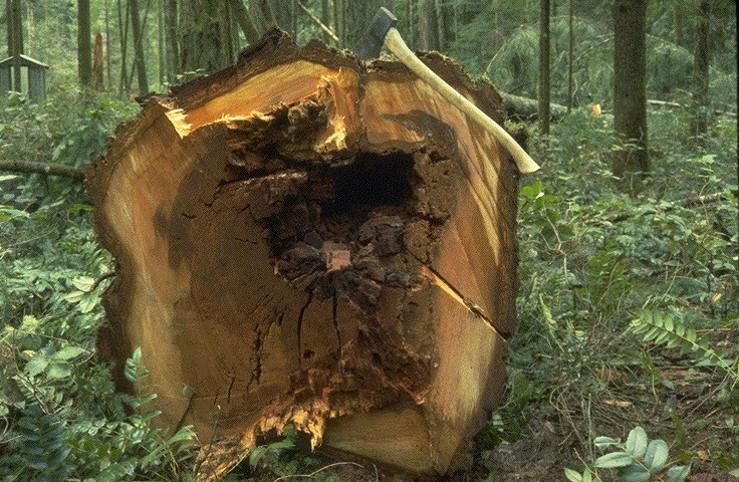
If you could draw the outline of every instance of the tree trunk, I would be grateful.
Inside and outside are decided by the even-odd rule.
[[[13,7],[14,9],[13,1],[15,0],[6,0],[6,24],[7,46],[7,57],[13,57],[15,52],[14,47],[14,39],[13,35],[14,31],[14,24]]]
[[[574,18],[573,5],[574,0],[569,0],[568,25],[568,89],[567,108],[567,112],[571,111],[573,106],[574,84],[574,41],[573,18]]]
[[[280,26],[276,19],[273,13],[269,0],[256,0],[259,4],[259,9],[263,17],[265,30],[271,27]]]
[[[259,33],[245,7],[242,0],[229,0],[232,12],[234,15],[239,26],[244,34],[245,38],[250,45],[255,42],[260,38]]]
[[[78,71],[80,84],[84,87],[90,86],[92,82],[92,58],[90,20],[90,4],[89,0],[78,0]]]
[[[28,37],[27,48],[28,55],[31,56],[35,55],[35,38],[36,40],[35,31],[35,23],[33,2],[31,0],[27,0],[26,4],[27,16],[27,33]]]
[[[118,16],[121,56],[120,75],[119,94],[122,98],[128,89],[127,81],[128,77],[127,70],[127,52],[128,36],[129,14],[128,2],[126,2],[125,14],[124,15],[122,4],[123,0],[118,0],[117,3]]]
[[[178,9],[177,0],[166,0],[167,5],[166,16],[166,36],[169,78],[170,82],[174,82],[176,75],[180,73],[179,67],[180,63],[179,46],[177,30],[178,30]]]
[[[165,27],[164,12],[164,6],[165,0],[158,0],[157,5],[157,49],[159,82],[160,86],[165,84],[166,77],[165,45],[164,36]]]
[[[709,46],[710,2],[706,0],[701,0],[696,17],[695,41],[693,75],[693,102],[690,129],[691,136],[697,145],[702,145],[708,129],[709,97],[708,93],[709,87]]]
[[[344,18],[344,0],[334,0],[333,4],[334,6],[334,30],[339,38],[339,42],[341,47],[346,47],[346,38]]]
[[[352,58],[313,43],[300,50],[279,32],[274,31],[243,54],[238,65],[174,90],[174,98],[151,101],[136,120],[119,129],[107,155],[89,168],[87,186],[96,208],[95,225],[104,245],[117,259],[118,276],[104,297],[108,320],[100,335],[100,353],[121,364],[140,345],[149,375],[139,389],[154,388],[159,396],[152,402],[163,414],[157,419],[171,427],[191,423],[204,443],[200,476],[213,478],[238,462],[262,434],[283,430],[290,421],[326,451],[346,453],[430,477],[465,466],[467,448],[503,391],[506,339],[515,329],[517,168],[491,137],[400,65],[389,62],[368,71]],[[474,84],[453,63],[432,53],[422,60],[501,123],[500,97],[488,83]]]
[[[540,27],[539,50],[539,78],[538,93],[539,109],[538,117],[541,134],[545,136],[549,136],[550,110],[550,5],[549,0],[540,0]]]
[[[106,88],[110,90],[113,86],[112,81],[112,58],[110,30],[110,9],[109,0],[105,0],[104,7],[105,40],[105,52],[104,54],[106,58],[106,76],[107,80],[106,84]]]
[[[144,34],[145,26],[142,26],[138,5],[138,0],[128,0],[131,16],[132,38],[134,46],[134,57],[135,67],[137,75],[139,95],[144,95],[149,92],[144,51]]]
[[[426,50],[438,50],[438,31],[436,23],[437,17],[436,15],[435,0],[421,0],[421,5],[419,9],[420,44],[420,48]]]
[[[435,46],[436,50],[441,51],[445,49],[447,40],[445,26],[443,11],[442,0],[434,0],[434,6],[433,6],[435,22],[436,32],[436,39]]]
[[[13,80],[14,90],[17,92],[22,92],[21,58],[24,51],[23,44],[22,15],[21,4],[21,0],[12,0],[12,17],[13,39]]]
[[[95,36],[93,55],[92,78],[92,82],[91,84],[94,89],[102,91],[104,88],[104,72],[103,74],[104,64],[103,37],[102,33],[98,32]]]
[[[330,25],[330,17],[329,0],[321,0],[321,19],[324,25]],[[323,32],[322,36],[324,43],[328,44],[330,40],[329,34],[324,31]]]
[[[225,20],[221,7],[222,3],[205,0],[186,0],[180,3],[182,9],[180,18],[181,22],[180,30],[182,34],[181,51],[182,71],[187,72],[193,72],[199,70],[209,73],[222,69],[231,63],[228,54],[229,46],[222,43],[226,40],[221,34],[225,27]]]
[[[614,174],[621,179],[625,186],[632,192],[639,188],[639,178],[633,173],[643,173],[649,170],[647,146],[646,100],[645,83],[646,64],[645,49],[645,32],[646,0],[616,0],[613,8],[614,16],[615,46],[614,51],[614,121],[616,136],[622,145],[615,154],[613,168]]]

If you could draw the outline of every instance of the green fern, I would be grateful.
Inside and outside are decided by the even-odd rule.
[[[631,322],[630,328],[632,332],[643,337],[643,341],[670,348],[678,348],[684,353],[693,352],[701,359],[711,364],[719,367],[730,374],[734,374],[733,363],[722,356],[710,346],[706,340],[699,338],[695,329],[685,325],[682,320],[667,312],[643,311],[639,317]]]

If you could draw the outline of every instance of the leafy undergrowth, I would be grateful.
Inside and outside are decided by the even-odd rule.
[[[521,181],[519,220],[520,290],[518,302],[519,330],[509,349],[508,397],[479,437],[473,472],[455,475],[454,480],[564,480],[566,473],[575,480],[618,480],[627,469],[646,480],[643,467],[664,475],[677,466],[689,467],[694,480],[729,479],[728,473],[739,468],[739,394],[737,384],[739,328],[737,324],[736,120],[719,119],[702,149],[687,145],[683,112],[650,112],[652,172],[636,197],[619,191],[610,173],[609,154],[615,147],[610,118],[577,110],[555,126],[546,147],[536,135],[529,141],[545,170]],[[99,248],[91,231],[89,202],[78,183],[64,179],[0,174],[0,473],[13,481],[94,477],[98,480],[192,478],[194,454],[191,434],[185,429],[169,439],[149,423],[156,414],[147,412],[144,400],[119,394],[114,389],[109,368],[95,359],[94,337],[103,315],[99,300],[112,268],[109,255]],[[136,111],[136,107],[103,97],[78,101],[74,92],[60,92],[44,105],[34,107],[15,97],[0,111],[0,157],[82,166],[100,152],[112,127]],[[384,477],[375,468],[321,458],[305,450],[299,436],[293,434],[259,449],[229,477],[268,480],[296,474],[310,474],[314,480],[373,480]],[[652,459],[641,453],[642,435],[628,436],[639,425],[654,443]],[[146,377],[139,357],[132,354],[128,377]]]

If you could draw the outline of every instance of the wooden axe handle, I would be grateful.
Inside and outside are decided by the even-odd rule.
[[[497,123],[471,102],[448,84],[421,61],[407,46],[397,29],[390,28],[385,38],[385,46],[406,66],[447,100],[457,107],[482,126],[495,137],[512,156],[520,172],[526,174],[536,172],[541,168],[508,133]]]

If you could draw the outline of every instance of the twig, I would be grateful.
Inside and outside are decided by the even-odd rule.
[[[317,17],[299,0],[296,2],[300,8],[328,35],[335,41],[339,43],[340,41],[338,37],[332,29],[327,26]]]
[[[25,173],[34,173],[58,176],[79,180],[85,180],[85,171],[79,168],[57,164],[25,161],[0,160],[0,171],[5,171]]]
[[[116,275],[117,273],[114,271],[108,271],[98,276],[91,285],[88,291],[88,292],[92,292],[95,291],[102,282],[103,281]]]
[[[336,462],[323,467],[309,474],[302,474],[282,476],[278,478],[273,480],[273,482],[276,482],[293,478],[312,478],[317,474],[325,470],[336,466],[345,465],[353,465],[363,469],[366,467],[354,462]]]

